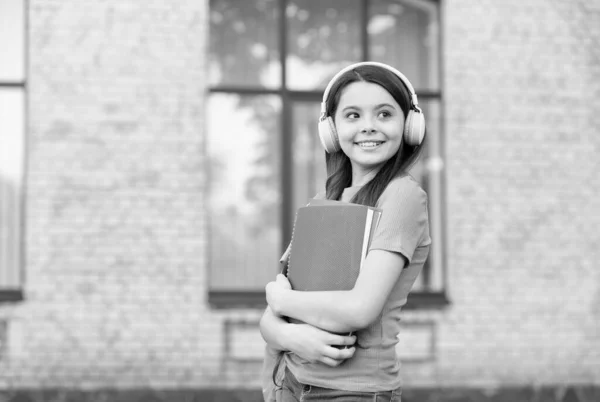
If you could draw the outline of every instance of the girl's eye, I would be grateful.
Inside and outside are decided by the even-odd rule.
[[[387,111],[382,111],[379,113],[379,117],[383,118],[387,118],[391,116],[391,115],[392,114]]]
[[[353,119],[355,119],[359,117],[358,113],[354,112],[351,112],[346,114],[346,118]]]

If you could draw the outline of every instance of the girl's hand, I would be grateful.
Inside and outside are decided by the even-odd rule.
[[[265,289],[267,302],[273,312],[277,315],[281,315],[281,304],[280,304],[282,297],[284,297],[285,292],[291,290],[291,285],[287,277],[281,274],[278,274],[275,280],[267,284]]]
[[[313,363],[320,362],[332,367],[338,366],[345,360],[352,357],[355,351],[354,345],[356,341],[356,337],[333,334],[322,330],[307,324],[290,324],[286,327],[289,329],[287,336],[288,349],[303,359]],[[346,348],[337,348],[334,346],[349,346]]]

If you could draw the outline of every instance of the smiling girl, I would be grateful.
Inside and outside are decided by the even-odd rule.
[[[348,291],[302,292],[293,290],[285,277],[280,275],[266,286],[268,306],[260,322],[261,333],[271,349],[285,351],[285,373],[277,401],[337,400],[342,401],[400,401],[401,379],[396,347],[400,326],[400,313],[410,291],[428,256],[430,243],[426,194],[408,172],[420,155],[425,135],[424,119],[411,84],[401,73],[388,65],[372,62],[350,65],[335,75],[324,92],[319,134],[326,151],[327,174],[325,198],[377,207],[383,211],[363,266],[353,289]],[[305,324],[289,324],[284,317],[294,317]],[[336,335],[353,331],[356,337]],[[351,344],[349,348],[335,347]]]

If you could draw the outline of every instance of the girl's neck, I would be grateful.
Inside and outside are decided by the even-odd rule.
[[[376,175],[380,168],[378,167],[373,169],[367,170],[362,170],[353,169],[352,174],[352,179],[351,186],[354,187],[359,186],[363,186],[373,179]]]

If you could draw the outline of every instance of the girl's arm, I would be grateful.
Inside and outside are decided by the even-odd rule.
[[[259,325],[260,331],[263,338],[271,348],[280,351],[289,351],[286,341],[288,334],[289,323],[279,316],[275,315],[272,311],[270,307],[267,307],[260,320]]]
[[[401,254],[382,250],[371,250],[368,254],[353,289],[348,291],[316,291],[306,292],[290,290],[286,278],[282,275],[278,275],[277,281],[268,283],[266,289],[268,302],[271,310],[278,315],[292,317],[327,331],[343,333],[353,331],[367,327],[381,312],[406,263],[406,259]]]
[[[260,330],[264,339],[271,348],[282,351],[290,351],[311,363],[320,362],[333,367],[337,366],[345,360],[353,356],[355,348],[351,347],[357,339],[353,336],[343,336],[327,332],[306,324],[293,324],[289,323],[280,317],[275,315],[268,306],[260,321]],[[347,348],[337,348],[333,346],[350,346]]]

